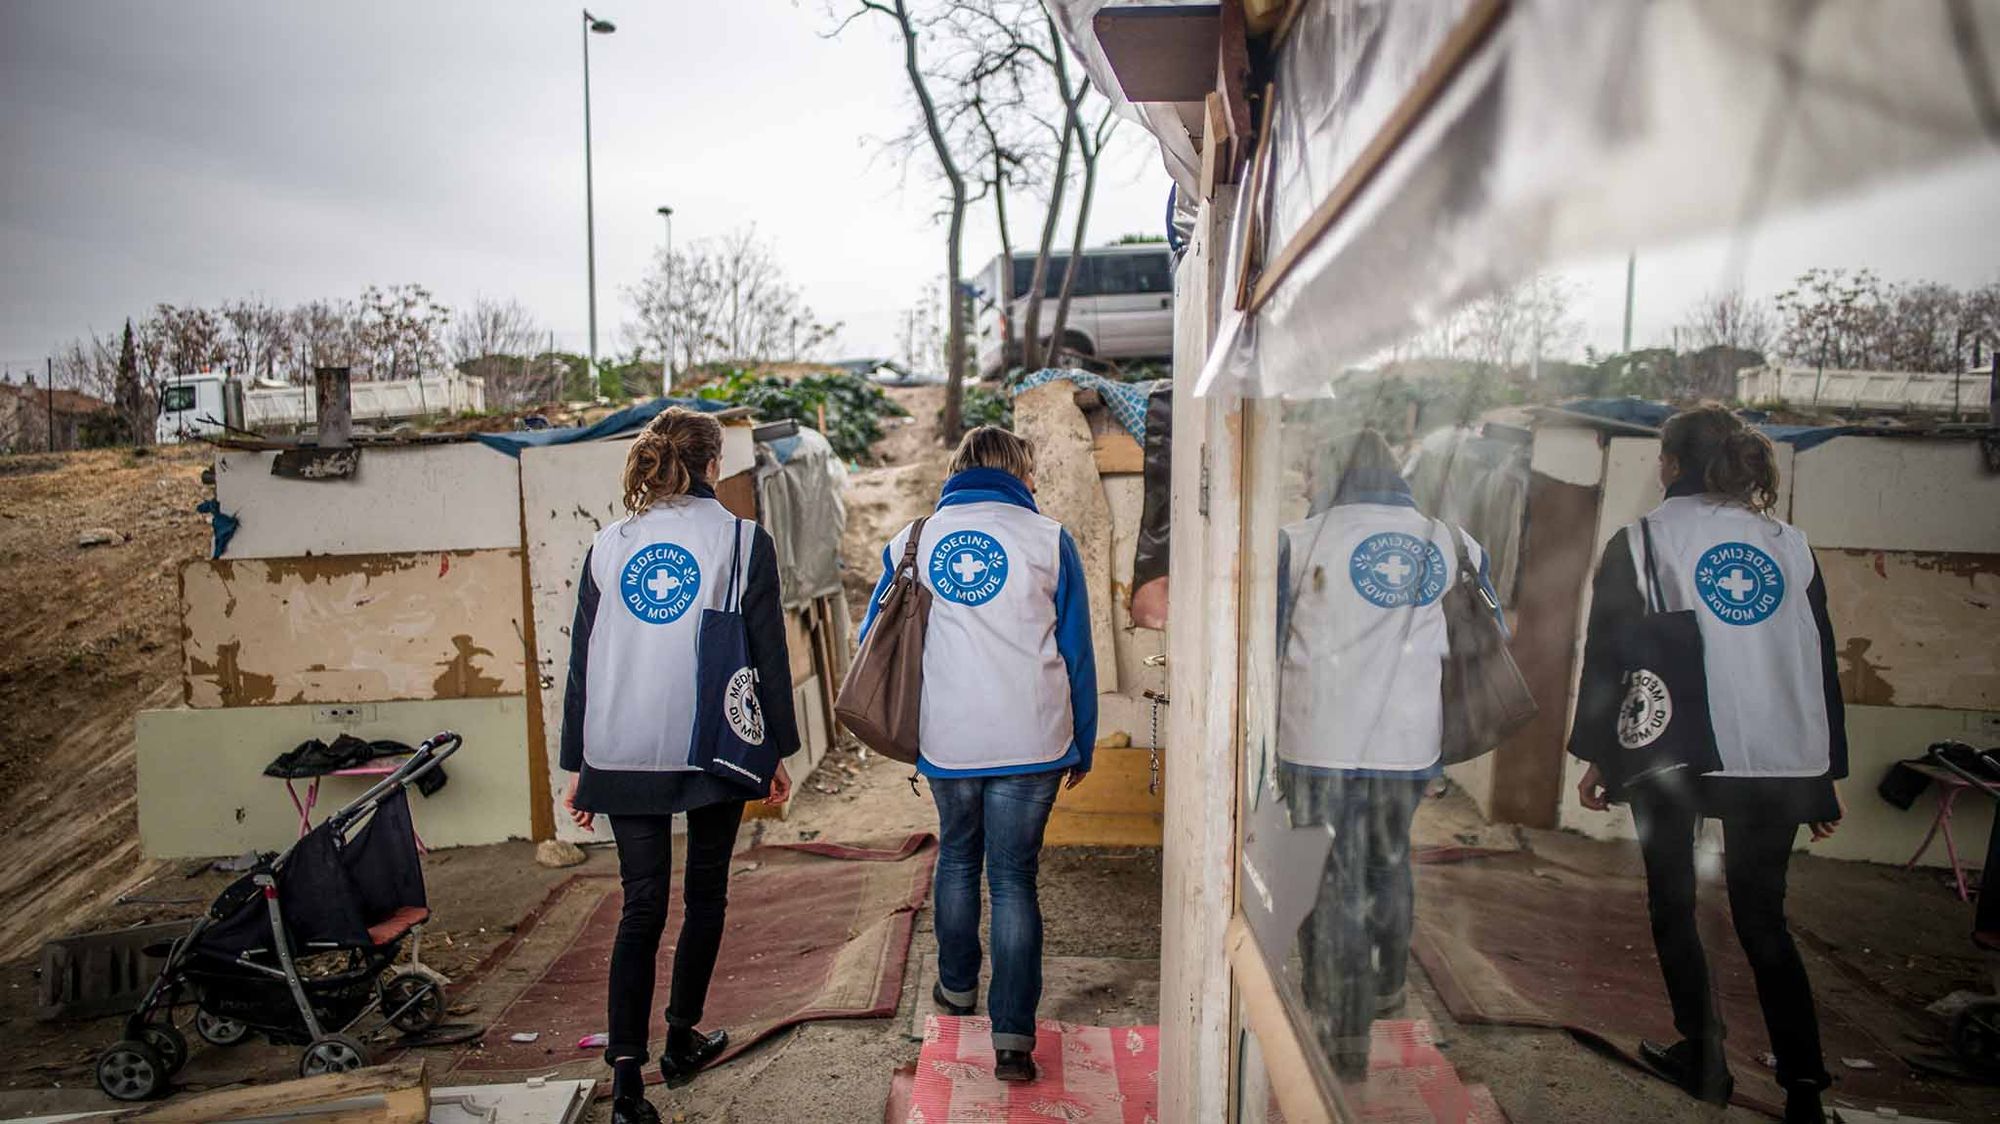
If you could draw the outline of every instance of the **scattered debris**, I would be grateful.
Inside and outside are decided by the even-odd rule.
[[[508,1036],[513,1043],[528,1044],[538,1041],[540,1036],[539,1032],[516,1032]]]
[[[1874,1062],[1864,1058],[1848,1058],[1844,1057],[1840,1060],[1845,1068],[1861,1071],[1870,1071],[1879,1068]]]
[[[583,864],[587,857],[584,851],[574,843],[557,839],[547,839],[537,845],[535,858],[538,865],[551,868],[563,868]]]
[[[589,1049],[606,1047],[609,1041],[608,1032],[597,1032],[581,1037],[577,1043],[577,1049]]]
[[[116,531],[110,528],[102,527],[84,529],[79,535],[77,542],[78,548],[84,548],[115,543],[120,540]]]

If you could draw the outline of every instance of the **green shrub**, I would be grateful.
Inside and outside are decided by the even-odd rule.
[[[795,381],[738,370],[695,392],[697,397],[749,408],[766,422],[788,419],[824,432],[837,455],[847,460],[861,460],[882,436],[880,418],[906,416],[908,412],[860,375],[832,372],[809,375]]]

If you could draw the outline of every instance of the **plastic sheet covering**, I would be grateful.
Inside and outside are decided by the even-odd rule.
[[[824,435],[801,426],[783,462],[768,445],[759,448],[757,475],[761,513],[774,541],[783,602],[787,608],[802,606],[818,597],[831,595],[841,590],[839,546],[847,518],[840,492],[844,470]]]
[[[1733,0],[1658,0],[1644,5],[1567,0],[1514,0],[1509,13],[1369,182],[1249,319],[1227,307],[1196,392],[1261,397],[1322,393],[1331,374],[1368,359],[1464,302],[1502,290],[1543,266],[1706,234],[1752,231],[1772,215],[1989,149],[2000,133],[1992,74],[2000,68],[2000,0],[1892,4],[1855,0],[1744,4]],[[1274,257],[1349,170],[1469,5],[1390,4],[1383,0],[1310,0],[1279,52],[1273,143],[1266,258]],[[1234,292],[1248,199],[1238,212],[1223,292]]]
[[[1091,23],[1099,9],[1114,5],[1127,7],[1173,5],[1186,0],[1043,0],[1044,5],[1055,17],[1064,38],[1096,89],[1105,96],[1118,114],[1142,126],[1158,140],[1164,166],[1179,188],[1176,200],[1177,210],[1192,214],[1192,201],[1199,197],[1200,159],[1196,139],[1191,136],[1172,106],[1161,104],[1136,104],[1126,100],[1118,80],[1096,38]]]
[[[1482,432],[1455,428],[1438,430],[1424,439],[1405,473],[1420,510],[1466,530],[1488,553],[1492,583],[1504,607],[1513,605],[1526,512],[1530,468],[1531,436],[1527,430],[1499,427]]]

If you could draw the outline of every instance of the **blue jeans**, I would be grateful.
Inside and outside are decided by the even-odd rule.
[[[935,873],[935,929],[938,942],[940,987],[950,1002],[971,1007],[976,997],[982,954],[979,939],[981,906],[980,871],[984,862],[993,909],[991,928],[993,970],[988,1003],[995,1050],[1034,1050],[1035,1017],[1042,986],[1042,921],[1036,882],[1044,831],[1065,771],[1056,770],[1023,775],[966,778],[932,777],[928,779],[939,814],[941,847]]]

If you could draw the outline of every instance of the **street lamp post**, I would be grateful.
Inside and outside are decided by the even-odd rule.
[[[673,293],[672,223],[673,207],[665,205],[657,207],[657,213],[663,217],[665,225],[665,329],[666,333],[662,391],[663,395],[671,393],[674,354]]]
[[[616,30],[612,22],[594,17],[586,10],[582,10],[583,28],[584,125],[586,179],[586,208],[589,321],[589,369],[593,397],[599,391],[594,242],[594,188],[592,171],[589,64],[589,43],[591,34],[610,34]]]

